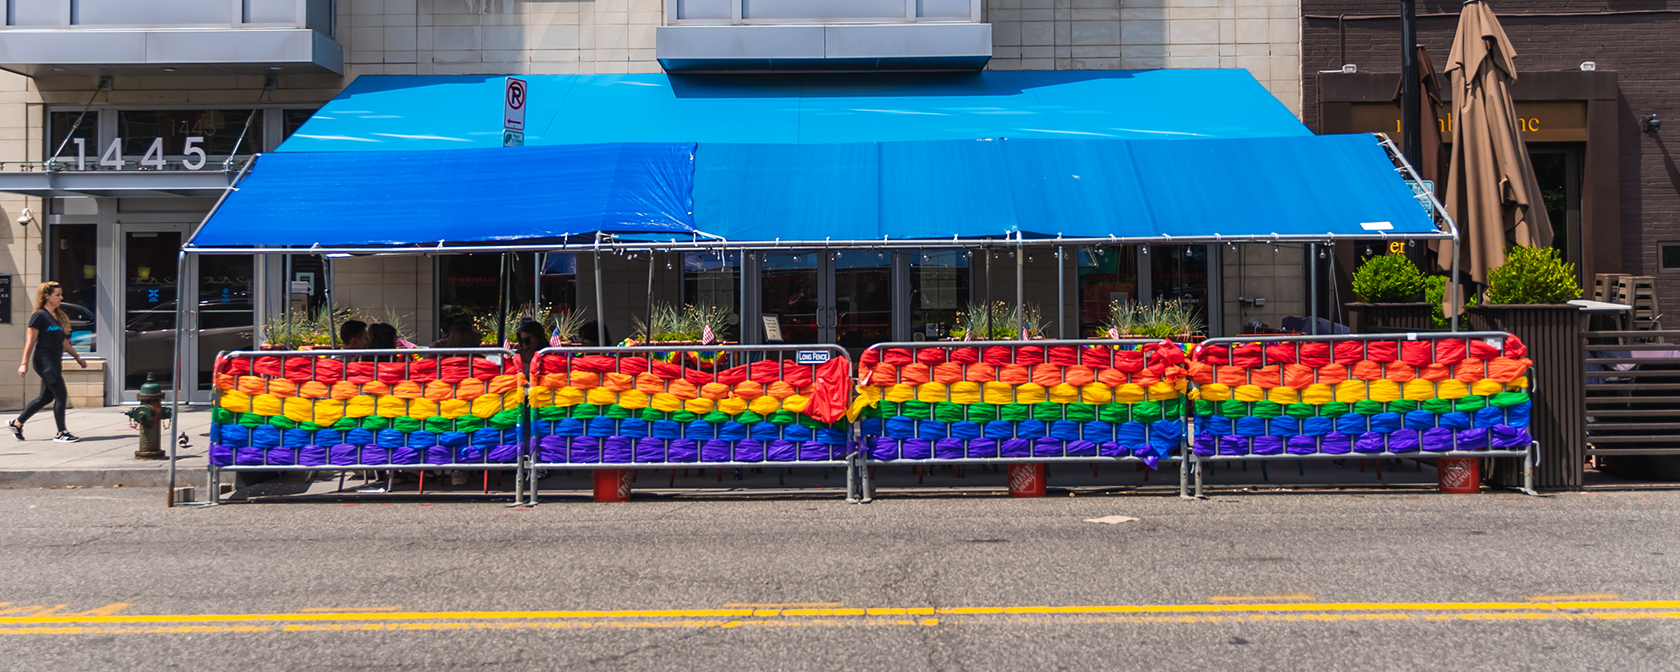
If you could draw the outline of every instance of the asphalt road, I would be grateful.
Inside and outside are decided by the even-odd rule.
[[[1023,500],[992,496],[892,497],[853,507],[831,498],[640,501],[617,505],[558,500],[526,512],[490,502],[373,504],[297,503],[163,509],[159,490],[0,490],[0,670],[556,669],[811,670],[1313,669],[1652,670],[1680,667],[1680,545],[1676,544],[1678,492],[1452,496],[1396,492],[1353,494],[1253,493],[1190,503],[1166,496],[1104,495]],[[1110,525],[1083,521],[1112,514],[1139,519]]]

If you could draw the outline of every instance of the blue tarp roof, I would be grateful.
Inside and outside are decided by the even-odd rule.
[[[599,231],[691,238],[697,230],[735,241],[983,238],[1009,236],[1119,238],[1405,235],[1436,231],[1373,136],[1314,136],[1243,70],[1165,70],[1161,71],[673,77],[665,75],[529,76],[526,148],[500,148],[502,76],[361,77],[313,117],[276,152],[262,157],[191,242],[192,247],[281,246],[297,248],[547,241]]]
[[[387,153],[373,159],[358,153],[275,153],[262,156],[188,243],[193,247],[269,246],[282,247],[342,247],[558,239],[601,231],[692,235],[693,144],[603,144],[591,145]]]
[[[806,143],[894,142],[986,138],[1039,138],[1108,139],[1306,136],[1312,133],[1244,70],[1150,70],[1142,71],[985,71],[974,73],[912,73],[773,75],[528,75],[527,146],[615,142]],[[362,76],[325,105],[281,146],[280,151],[387,151],[501,146],[503,76]]]
[[[1341,135],[1186,141],[1154,140],[1019,140],[793,145],[700,144],[695,154],[695,223],[702,230],[731,240],[918,239],[996,237],[1017,231],[1027,237],[1122,238],[1280,236],[1284,237],[1431,234],[1435,228],[1373,135]]]

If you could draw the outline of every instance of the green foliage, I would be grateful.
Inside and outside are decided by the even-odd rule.
[[[971,340],[1018,340],[1019,326],[1024,326],[1028,338],[1044,338],[1048,325],[1036,305],[1029,305],[1019,308],[1006,302],[999,301],[992,304],[969,303],[964,311],[958,312],[958,325],[950,329],[950,336],[959,340],[967,337]]]
[[[1411,260],[1403,255],[1387,254],[1367,258],[1354,273],[1352,284],[1353,291],[1362,301],[1373,303],[1408,303],[1422,300],[1426,287],[1425,277]]]
[[[294,314],[288,320],[284,312],[272,314],[266,320],[264,332],[265,342],[271,345],[288,349],[298,349],[304,346],[328,346],[333,342],[338,325],[349,320],[360,320],[369,324],[384,322],[391,324],[397,329],[399,337],[412,341],[414,337],[410,325],[405,324],[406,314],[399,314],[387,307],[382,317],[377,317],[356,309],[323,306],[307,316]]]
[[[656,304],[645,322],[639,315],[632,318],[635,330],[634,339],[641,342],[655,343],[668,342],[698,342],[702,340],[705,326],[710,325],[716,340],[721,342],[728,326],[727,319],[730,311],[726,308],[702,304],[678,306],[666,304]]]
[[[1445,330],[1450,329],[1450,321],[1446,317],[1442,306],[1445,299],[1448,278],[1444,276],[1428,276],[1426,280],[1425,301],[1431,303],[1431,318],[1433,327],[1438,330]]]
[[[1192,301],[1181,300],[1163,300],[1150,304],[1134,304],[1111,301],[1109,326],[1120,336],[1140,336],[1154,338],[1166,338],[1200,333],[1205,330],[1205,326]],[[1098,336],[1107,336],[1106,332]]]
[[[1564,262],[1556,249],[1549,247],[1534,248],[1518,246],[1507,249],[1504,264],[1488,272],[1487,302],[1493,304],[1560,304],[1578,298],[1582,295],[1574,265]]]

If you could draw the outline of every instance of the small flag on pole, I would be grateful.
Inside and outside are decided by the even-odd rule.
[[[549,340],[549,345],[552,347],[559,347],[564,345],[565,343],[557,329]]]
[[[1111,326],[1107,331],[1107,335],[1109,339],[1118,340],[1119,336],[1118,332],[1116,328]]]
[[[714,332],[709,324],[705,324],[702,331],[701,344],[706,345],[714,341],[716,337]]]

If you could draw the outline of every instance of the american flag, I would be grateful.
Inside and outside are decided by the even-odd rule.
[[[709,344],[714,341],[716,337],[714,332],[709,324],[704,324],[701,337],[701,344],[704,345]]]
[[[565,344],[558,329],[551,336],[548,344],[552,347],[559,347]]]
[[[1119,339],[1119,335],[1117,329],[1111,326],[1108,330],[1107,333],[1108,338],[1116,340]]]

